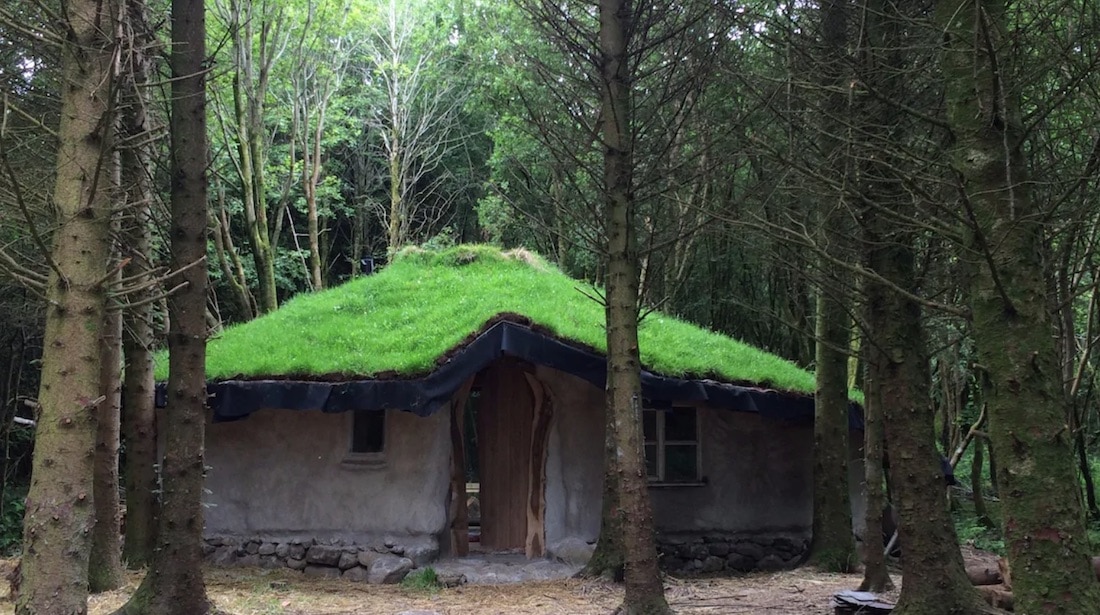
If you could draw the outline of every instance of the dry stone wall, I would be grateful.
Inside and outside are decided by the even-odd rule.
[[[438,542],[403,545],[396,539],[365,545],[344,542],[293,539],[280,541],[260,538],[212,537],[205,540],[204,552],[210,564],[224,566],[249,566],[298,570],[309,576],[345,579],[376,584],[399,583],[412,570],[436,560],[439,555]],[[804,560],[809,548],[809,536],[802,532],[736,533],[695,532],[659,533],[657,540],[660,567],[667,572],[683,575],[738,573],[795,568]]]
[[[262,538],[210,537],[204,541],[204,555],[210,564],[222,566],[250,566],[268,568],[286,568],[301,571],[308,576],[345,579],[378,584],[399,583],[413,569],[436,559],[440,553],[436,544],[406,546],[394,540],[370,545],[347,544],[335,541],[326,544],[313,540],[294,539],[283,541],[266,540]]]
[[[737,573],[795,568],[804,560],[809,548],[809,536],[792,533],[735,533],[725,534],[703,533],[658,534],[657,543],[660,567],[670,573],[683,574],[706,574],[728,572]]]

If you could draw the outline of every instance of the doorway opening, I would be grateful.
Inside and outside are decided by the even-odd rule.
[[[487,367],[472,380],[468,394],[457,399],[452,416],[452,443],[454,450],[451,501],[455,509],[452,513],[452,543],[455,553],[459,555],[471,552],[524,553],[531,558],[543,555],[545,430],[536,428],[541,402],[536,400],[535,387],[542,391],[530,365],[520,361],[504,358]]]

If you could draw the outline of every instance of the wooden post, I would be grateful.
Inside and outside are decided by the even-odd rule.
[[[457,556],[464,556],[469,554],[469,517],[467,503],[465,472],[465,450],[464,421],[465,409],[473,383],[472,376],[458,391],[452,399],[450,418],[450,432],[452,445],[451,490],[451,500],[449,510],[451,553]]]
[[[526,510],[527,524],[525,546],[525,553],[528,558],[544,556],[546,547],[545,540],[545,480],[548,449],[548,438],[552,415],[552,398],[544,384],[533,373],[524,373],[533,393],[534,406],[529,469],[528,493]]]

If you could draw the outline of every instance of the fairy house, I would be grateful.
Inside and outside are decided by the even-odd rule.
[[[569,278],[533,254],[464,245],[440,253],[408,252],[380,273],[319,293],[298,297],[274,313],[230,329],[208,344],[211,422],[206,431],[206,551],[217,561],[341,569],[368,566],[363,554],[385,552],[420,564],[443,554],[460,555],[473,551],[521,551],[532,557],[584,558],[599,533],[602,489],[605,411],[602,308],[590,298],[592,288]],[[717,571],[792,566],[805,554],[811,526],[812,375],[770,354],[654,312],[641,325],[645,452],[662,561],[666,568]]]

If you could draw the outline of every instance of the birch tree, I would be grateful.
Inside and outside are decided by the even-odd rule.
[[[215,1],[215,13],[229,37],[231,75],[228,97],[215,88],[213,95],[213,106],[245,218],[246,236],[256,275],[256,309],[261,314],[275,310],[278,306],[275,272],[275,250],[277,242],[276,221],[283,213],[281,207],[270,207],[268,201],[270,188],[266,168],[270,138],[265,125],[265,114],[274,64],[285,51],[289,42],[284,12],[274,1],[263,1],[255,3],[239,0]]]
[[[325,287],[322,241],[328,218],[319,208],[319,193],[325,174],[326,152],[325,148],[330,108],[339,91],[348,70],[354,43],[346,32],[350,7],[334,6],[343,15],[333,22],[333,15],[322,6],[310,1],[306,7],[306,14],[294,35],[296,39],[296,51],[289,81],[292,113],[291,139],[297,140],[300,154],[300,185],[306,209],[309,258],[308,262],[309,282],[314,291]]]
[[[376,80],[383,93],[383,103],[370,122],[380,140],[387,167],[388,199],[376,208],[379,219],[386,230],[387,251],[392,254],[410,242],[421,239],[448,215],[449,196],[440,192],[446,178],[445,160],[463,147],[468,136],[460,121],[467,93],[447,70],[454,67],[446,52],[446,44],[435,37],[449,38],[451,33],[443,30],[426,37],[416,5],[390,0],[367,51],[372,65],[371,79]]]

